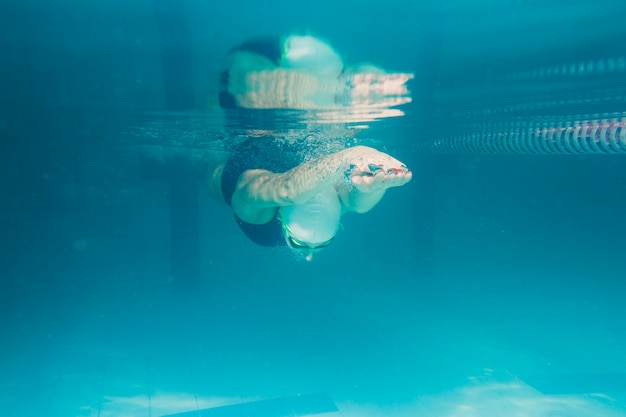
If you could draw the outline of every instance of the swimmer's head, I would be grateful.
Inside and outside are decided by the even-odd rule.
[[[293,251],[304,256],[307,261],[312,260],[313,254],[331,245],[339,228],[341,215],[341,204],[334,187],[330,186],[303,204],[280,207],[279,212],[279,218],[282,224],[284,236],[287,244]]]

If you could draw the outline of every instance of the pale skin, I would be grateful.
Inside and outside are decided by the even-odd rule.
[[[356,146],[303,163],[284,173],[276,173],[261,169],[253,169],[243,172],[238,179],[232,199],[232,208],[236,215],[245,222],[253,224],[264,224],[276,217],[278,207],[304,203],[330,185],[334,186],[340,198],[343,212],[365,213],[373,208],[382,198],[388,188],[402,186],[411,180],[412,174],[404,164],[387,154],[366,146]],[[221,195],[221,176],[223,165],[213,169],[210,173],[211,188],[215,194]]]

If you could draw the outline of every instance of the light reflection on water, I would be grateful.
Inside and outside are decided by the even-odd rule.
[[[134,149],[158,159],[165,159],[170,154],[182,155],[192,159],[201,158],[205,152],[227,152],[246,139],[253,137],[273,136],[279,140],[289,141],[306,139],[307,143],[325,147],[327,151],[336,150],[358,143],[373,146],[378,142],[365,132],[383,118],[403,116],[401,109],[383,109],[366,110],[362,109],[301,111],[291,110],[224,109],[215,108],[203,111],[173,112],[151,112],[138,115],[133,126],[127,129],[121,146]]]
[[[402,103],[389,101],[389,96],[370,96],[370,103],[308,110],[294,109],[229,109],[213,108],[188,112],[152,112],[139,115],[124,137],[124,146],[140,149],[151,154],[174,152],[195,155],[208,151],[228,151],[232,146],[249,137],[270,135],[283,140],[299,140],[305,138],[317,143],[327,142],[327,146],[349,146],[355,143],[425,153],[626,153],[626,87],[620,81],[626,73],[626,66],[606,64],[623,62],[623,55],[586,63],[585,68],[564,61],[560,66],[537,65],[534,69],[523,72],[512,69],[471,77],[451,83],[441,83],[429,92],[424,89],[424,79],[409,83],[413,101],[407,92]],[[553,71],[563,67],[566,71]]]

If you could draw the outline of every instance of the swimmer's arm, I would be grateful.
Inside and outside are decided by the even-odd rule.
[[[256,224],[266,223],[274,217],[278,207],[304,203],[330,185],[340,190],[350,189],[339,193],[344,211],[366,212],[379,202],[387,188],[402,185],[411,180],[411,173],[401,162],[386,154],[365,146],[356,146],[306,162],[284,173],[278,174],[265,170],[248,170],[241,175],[237,183],[232,199],[232,206],[236,215],[246,222]]]
[[[385,193],[386,189],[369,192],[362,192],[353,187],[347,189],[343,189],[338,193],[342,204],[342,208],[343,212],[348,212],[365,213],[369,211],[380,202]]]
[[[278,207],[305,203],[329,185],[335,185],[346,181],[346,175],[351,165],[351,160],[365,147],[353,147],[303,163],[284,173],[275,173],[265,170],[256,169],[248,170],[241,174],[236,186],[232,199],[232,206],[236,215],[246,222],[256,224],[262,224],[271,220],[275,215]]]

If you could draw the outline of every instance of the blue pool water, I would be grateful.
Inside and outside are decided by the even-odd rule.
[[[20,417],[45,416],[153,417],[171,415],[275,417],[284,415],[461,417],[532,416],[626,416],[626,178],[626,30],[622,22],[626,7],[621,1],[558,0],[341,2],[216,2],[153,0],[119,2],[63,0],[44,2],[7,0],[0,4],[0,202],[0,415]],[[347,213],[333,245],[306,263],[286,249],[254,246],[239,230],[230,209],[210,197],[203,168],[207,158],[226,154],[239,142],[266,132],[285,140],[299,138],[328,150],[366,144],[389,153],[410,166],[414,179],[403,187],[389,190],[379,205],[367,214]],[[220,73],[228,67],[228,51],[250,37],[294,33],[313,33],[330,40],[347,63],[371,62],[397,73],[410,73],[411,102],[361,113],[224,110],[218,104]]]

